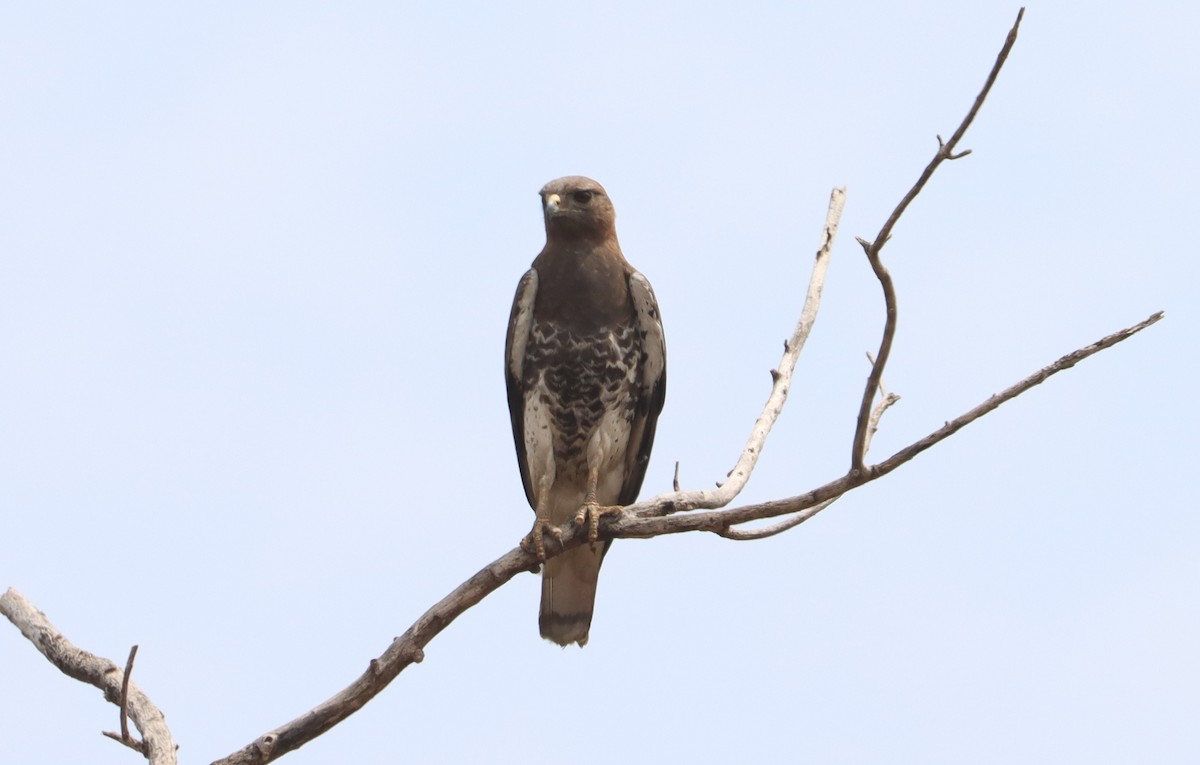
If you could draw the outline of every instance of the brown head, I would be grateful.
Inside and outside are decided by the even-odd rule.
[[[616,239],[615,226],[615,212],[610,199],[602,186],[594,180],[580,176],[568,176],[548,182],[540,191],[548,243],[567,243],[581,240],[593,244]]]

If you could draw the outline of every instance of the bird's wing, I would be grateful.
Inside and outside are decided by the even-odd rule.
[[[640,374],[635,391],[636,399],[625,461],[625,472],[619,502],[623,506],[635,502],[640,491],[648,464],[656,428],[657,419],[664,405],[666,386],[666,355],[664,334],[658,304],[649,281],[637,271],[632,271],[627,279],[634,308],[638,332],[642,340],[644,357],[641,362]]]
[[[525,394],[523,379],[526,348],[533,324],[533,315],[538,285],[538,275],[535,269],[530,268],[519,282],[512,307],[507,333],[505,351],[505,373],[509,407],[517,456],[524,489],[531,508],[536,504],[525,446],[524,419]]]

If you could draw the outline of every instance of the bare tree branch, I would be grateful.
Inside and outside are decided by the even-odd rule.
[[[827,214],[800,317],[791,337],[784,344],[784,352],[778,367],[771,371],[773,383],[767,402],[755,423],[744,449],[725,481],[721,482],[716,490],[699,490],[676,492],[681,503],[691,508],[717,508],[726,506],[737,496],[747,483],[761,453],[763,446],[787,399],[794,368],[815,322],[820,304],[825,278],[845,201],[845,189],[836,188],[831,191]]]
[[[151,765],[174,765],[177,761],[175,744],[162,713],[134,683],[126,683],[125,673],[112,661],[94,655],[75,646],[56,629],[43,614],[14,589],[10,588],[0,597],[0,610],[46,658],[68,676],[101,689],[109,702],[122,705],[122,687],[126,687],[125,696],[128,713],[143,738],[140,747],[132,746],[144,754]]]
[[[782,521],[763,527],[752,529],[741,529],[729,527],[716,531],[719,536],[736,541],[750,541],[762,539],[780,534],[799,525],[809,518],[833,504],[840,497],[834,497],[809,508],[804,508],[795,515]],[[881,379],[880,384],[880,393],[883,397],[871,414],[865,448],[869,450],[870,441],[877,430],[879,422],[887,409],[901,398],[893,393],[887,393]],[[868,360],[873,364],[874,360],[868,352]],[[676,482],[676,491],[678,491],[678,482]]]
[[[750,541],[762,539],[778,535],[799,525],[835,502],[839,497],[833,497],[811,508],[807,508],[784,520],[767,526],[753,529],[742,529],[729,527],[714,532],[720,536],[737,541]]]
[[[980,110],[999,74],[1016,40],[1025,9],[1022,6],[1010,31],[982,88],[969,111],[949,140],[945,142],[938,136],[939,148],[916,182],[896,207],[872,242],[868,243],[861,238],[856,239],[863,247],[873,270],[883,289],[886,309],[885,327],[875,362],[867,380],[859,410],[854,438],[852,443],[851,472],[861,471],[865,461],[867,433],[873,401],[881,377],[889,357],[896,329],[897,310],[895,289],[890,275],[881,261],[880,252],[890,238],[893,228],[911,203],[923,189],[942,162],[967,156],[968,151],[955,155],[954,150]]]
[[[601,525],[601,538],[646,537],[700,530],[718,533],[732,525],[794,513],[807,513],[806,518],[815,515],[822,503],[887,474],[964,427],[1052,376],[1074,366],[1083,360],[1131,337],[1162,319],[1165,313],[1159,311],[1139,323],[1113,333],[1089,345],[1073,351],[988,399],[919,440],[901,449],[881,462],[847,474],[806,493],[793,497],[718,511],[683,513],[671,494],[664,494],[627,507],[622,517],[607,517]]]
[[[536,570],[538,563],[535,555],[518,546],[481,570],[424,613],[403,635],[394,639],[384,653],[369,662],[367,670],[348,687],[303,715],[261,736],[239,751],[213,763],[213,765],[244,765],[269,762],[317,737],[362,707],[388,685],[402,670],[424,659],[423,648],[460,615],[521,572]],[[586,527],[575,527],[571,521],[572,533],[570,548],[586,541]],[[547,539],[547,557],[560,553],[562,548]]]

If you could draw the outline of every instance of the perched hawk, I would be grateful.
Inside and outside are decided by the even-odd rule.
[[[547,243],[517,287],[507,335],[505,372],[515,444],[525,492],[537,518],[526,544],[545,560],[543,534],[572,519],[589,523],[589,538],[594,543],[600,516],[636,501],[644,477],[665,392],[665,346],[658,306],[649,282],[623,258],[616,236],[614,207],[602,186],[586,177],[566,177],[548,183],[541,191]],[[610,542],[582,546],[545,561],[539,623],[541,636],[562,645],[587,643],[600,565]]]

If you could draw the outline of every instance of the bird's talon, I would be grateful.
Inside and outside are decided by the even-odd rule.
[[[540,563],[545,561],[545,554],[543,534],[545,524],[540,520],[536,521],[530,533],[521,542],[522,548],[529,552],[533,553]]]
[[[520,540],[520,546],[525,553],[537,554],[537,546],[534,541],[534,536],[532,531]]]
[[[522,549],[535,555],[540,562],[546,561],[544,534],[549,534],[553,539],[561,544],[563,534],[559,528],[541,520],[537,520],[529,534],[520,541]]]
[[[583,503],[576,515],[575,520],[576,525],[583,525],[586,521],[588,525],[588,539],[589,543],[597,542],[600,519],[605,515],[619,515],[623,509],[621,506],[604,506],[592,501]]]

